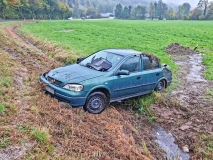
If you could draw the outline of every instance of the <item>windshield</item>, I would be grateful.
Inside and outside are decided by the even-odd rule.
[[[123,56],[115,54],[116,53],[112,53],[105,51],[100,51],[98,52],[94,54],[93,54],[85,59],[81,62],[78,64],[91,68],[102,71],[110,70],[114,68],[123,58]]]

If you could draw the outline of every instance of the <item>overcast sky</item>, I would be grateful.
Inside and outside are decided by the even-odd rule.
[[[191,4],[192,7],[196,7],[199,1],[200,0],[177,0],[179,1],[171,0],[163,0],[163,2],[168,3],[178,4],[178,5],[182,4],[186,2],[190,4]],[[213,0],[209,0],[209,1],[213,1]]]

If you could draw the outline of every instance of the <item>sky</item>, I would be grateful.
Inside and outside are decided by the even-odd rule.
[[[163,0],[163,2],[167,3],[171,3],[180,5],[186,2],[190,4],[192,7],[196,7],[199,1],[200,0],[177,0],[179,1],[175,0]],[[213,0],[209,0],[209,1],[213,1]]]

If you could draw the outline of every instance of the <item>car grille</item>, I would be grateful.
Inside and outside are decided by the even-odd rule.
[[[50,83],[54,85],[59,86],[63,83],[62,82],[48,76],[47,79]]]

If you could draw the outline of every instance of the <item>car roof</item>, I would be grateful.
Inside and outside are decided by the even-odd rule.
[[[113,53],[125,56],[134,55],[141,54],[141,52],[130,49],[104,49],[106,50],[102,50],[104,51]]]

